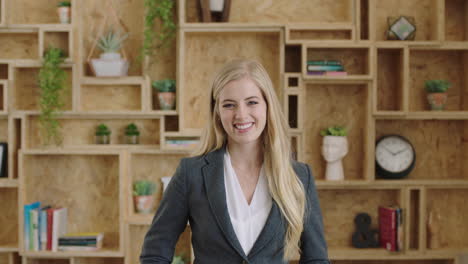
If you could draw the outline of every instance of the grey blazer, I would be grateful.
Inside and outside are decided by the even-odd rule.
[[[245,254],[237,238],[231,223],[227,208],[224,181],[224,157],[225,147],[202,156],[182,159],[173,177],[164,194],[158,209],[154,217],[150,228],[145,237],[140,258],[142,264],[171,263],[177,240],[189,221],[192,233],[192,244],[195,257],[194,264],[238,264],[242,263],[261,264],[284,264],[283,258],[283,245],[286,228],[285,223],[278,206],[274,201],[266,223],[249,254]],[[327,248],[323,233],[323,223],[314,181],[308,166],[302,163],[293,162],[293,167],[305,187],[309,207],[305,217],[304,231],[301,236],[301,254],[300,263],[319,264],[329,264],[327,253]]]

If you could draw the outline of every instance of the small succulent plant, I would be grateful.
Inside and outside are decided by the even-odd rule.
[[[146,180],[138,180],[140,181],[135,181],[133,185],[133,194],[136,196],[142,196],[151,195],[155,193],[156,189],[156,185],[154,182]]]
[[[125,134],[129,136],[133,136],[136,135],[136,136],[140,135],[140,133],[137,127],[134,123],[132,123],[128,125],[125,130]]]
[[[346,128],[345,128],[341,126],[333,126],[325,129],[321,130],[320,135],[323,136],[346,136],[347,134]]]
[[[56,5],[59,7],[71,7],[71,2],[69,1],[61,1]]]
[[[128,33],[122,35],[120,31],[114,31],[113,29],[109,29],[107,33],[101,36],[97,44],[100,49],[105,53],[110,53],[119,51],[122,46],[123,41],[128,37]]]
[[[176,88],[176,81],[172,79],[168,79],[164,80],[153,81],[151,86],[159,92],[175,92]]]
[[[111,134],[111,132],[108,127],[104,124],[100,124],[96,129],[96,136],[109,135]]]
[[[428,93],[441,93],[445,92],[450,88],[451,84],[449,81],[445,80],[426,80],[425,83],[425,88]]]

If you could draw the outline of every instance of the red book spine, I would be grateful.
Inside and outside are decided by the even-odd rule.
[[[47,210],[47,250],[52,250],[52,235],[53,217],[53,210],[52,208]]]
[[[379,216],[380,246],[390,251],[396,251],[397,247],[396,236],[397,238],[396,217],[396,209],[387,207],[379,207]]]

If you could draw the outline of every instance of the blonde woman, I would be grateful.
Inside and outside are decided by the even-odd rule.
[[[327,248],[323,233],[322,218],[314,182],[309,166],[292,160],[287,130],[287,124],[282,112],[271,81],[265,69],[258,62],[250,60],[235,60],[225,65],[216,76],[211,87],[211,97],[210,112],[200,147],[195,157],[182,159],[180,164],[164,195],[150,228],[145,238],[140,259],[142,264],[159,263],[171,263],[176,242],[189,220],[192,233],[192,242],[195,258],[194,263],[206,264],[257,263],[286,263],[299,253],[301,263],[328,264]]]

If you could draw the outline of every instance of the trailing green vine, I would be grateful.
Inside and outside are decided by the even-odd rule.
[[[144,26],[144,37],[141,55],[144,56],[151,56],[155,55],[155,50],[167,47],[171,40],[175,35],[176,29],[176,25],[174,21],[174,11],[173,11],[175,4],[174,0],[144,0],[145,11],[146,11]],[[157,30],[154,29],[156,21],[158,19],[161,23]]]
[[[65,82],[67,75],[65,71],[60,66],[64,61],[64,54],[61,49],[52,47],[46,50],[42,63],[42,67],[39,72],[39,82],[40,94],[39,103],[41,112],[39,118],[40,126],[45,145],[49,145],[52,143],[56,145],[61,145],[62,141],[62,136],[60,132],[60,125],[57,119],[59,112],[64,105],[62,96],[64,92]]]

